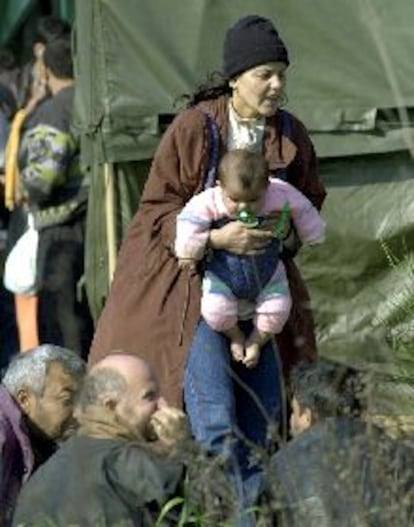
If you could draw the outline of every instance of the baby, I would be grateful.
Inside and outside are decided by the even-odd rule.
[[[269,177],[267,164],[262,155],[246,150],[234,150],[225,154],[219,164],[217,185],[198,194],[189,200],[177,218],[175,249],[180,268],[193,267],[197,261],[204,259],[204,275],[202,287],[201,313],[207,323],[215,330],[221,332],[229,338],[232,358],[248,367],[254,367],[259,360],[261,347],[274,335],[281,331],[288,318],[292,304],[284,265],[280,258],[281,242],[279,231],[283,231],[281,223],[286,220],[286,211],[289,215],[288,226],[291,220],[301,242],[310,244],[322,241],[325,233],[325,224],[318,212],[307,198],[287,182]],[[255,255],[237,255],[224,250],[209,250],[208,243],[210,230],[221,226],[230,221],[244,221],[248,228],[271,228],[275,234],[274,239],[262,253]],[[250,335],[245,336],[238,325],[238,320],[254,318],[254,329]]]

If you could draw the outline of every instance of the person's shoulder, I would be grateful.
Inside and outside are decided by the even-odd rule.
[[[309,132],[304,122],[295,114],[285,109],[281,109],[279,112],[279,119],[281,119],[287,127],[291,129],[291,133],[294,138],[297,135],[309,137]]]
[[[305,127],[305,126],[302,120],[295,114],[289,110],[282,108],[284,109],[279,109],[278,114],[278,118],[282,120],[289,121],[292,125],[297,126]]]
[[[179,112],[173,120],[170,126],[170,130],[175,130],[179,129],[181,131],[190,130],[193,128],[199,129],[205,126],[206,121],[206,117],[201,110],[196,107],[192,107],[190,108],[186,108]]]
[[[203,101],[193,106],[183,109],[174,119],[172,125],[179,127],[187,127],[191,126],[204,127],[208,127],[208,121],[218,124],[220,120],[220,115],[224,113],[225,108],[227,108],[227,99],[225,96],[214,99]]]
[[[280,199],[281,195],[288,201],[296,198],[298,194],[304,195],[289,182],[276,177],[272,177],[269,179],[269,183],[267,192],[271,200],[275,200]]]
[[[55,95],[48,98],[38,106],[28,124],[27,129],[32,129],[39,125],[49,126],[56,129],[64,132],[68,132],[72,115],[73,107],[73,101],[74,91],[73,87],[63,89]]]

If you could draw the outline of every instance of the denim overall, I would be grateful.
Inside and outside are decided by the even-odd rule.
[[[253,525],[252,514],[242,514],[242,511],[254,506],[262,488],[262,470],[251,458],[252,448],[248,445],[255,444],[260,448],[268,445],[268,425],[281,422],[283,409],[282,394],[282,373],[277,346],[274,337],[262,347],[259,363],[252,370],[232,360],[229,349],[229,340],[221,333],[214,331],[201,316],[188,353],[184,382],[184,400],[194,437],[209,452],[221,455],[228,463],[229,475],[233,482],[238,499],[239,515],[236,527],[249,527]],[[204,264],[227,283],[232,282],[235,294],[240,298],[255,298],[258,292],[273,274],[279,251],[279,241],[275,241],[262,256],[240,257],[225,251],[214,251],[212,258]],[[215,185],[219,153],[219,131],[216,123],[209,115],[205,114],[210,137],[209,163],[206,171],[204,189]],[[239,326],[247,336],[253,330],[253,321],[239,321]],[[289,135],[290,117],[283,112],[283,135]],[[282,169],[276,176],[286,180],[286,170]],[[258,274],[251,269],[261,270]]]

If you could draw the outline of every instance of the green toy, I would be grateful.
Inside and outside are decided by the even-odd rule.
[[[259,220],[254,213],[249,209],[243,209],[237,213],[237,219],[248,226],[249,227],[254,228],[259,226]]]
[[[288,225],[290,222],[291,217],[290,206],[286,201],[282,208],[280,215],[276,224],[273,230],[273,232],[276,238],[282,238],[284,234],[288,229]],[[237,213],[237,219],[243,223],[250,228],[255,228],[260,226],[261,222],[259,218],[249,209],[243,209]]]

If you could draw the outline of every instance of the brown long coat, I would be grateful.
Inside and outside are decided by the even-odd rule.
[[[163,137],[154,158],[138,212],[133,219],[129,232],[121,248],[113,283],[105,306],[98,323],[90,355],[90,362],[94,363],[115,348],[138,354],[150,362],[158,374],[163,393],[171,403],[181,404],[182,379],[186,356],[200,312],[200,277],[196,275],[189,277],[187,273],[179,270],[173,252],[176,216],[190,197],[202,189],[203,178],[209,156],[209,135],[205,117],[197,107],[183,112],[176,118]],[[300,121],[293,117],[291,139],[279,136],[280,123],[277,115],[266,120],[263,143],[265,156],[271,170],[288,165],[288,181],[300,190],[320,209],[325,195],[325,190],[317,174],[315,154],[307,133]],[[285,365],[296,361],[301,357],[314,357],[316,352],[312,316],[308,307],[309,297],[305,286],[293,261],[289,259],[286,264],[294,305],[290,319],[278,340]],[[216,120],[221,134],[221,152],[225,150],[228,122],[228,99],[224,96],[201,104]]]

